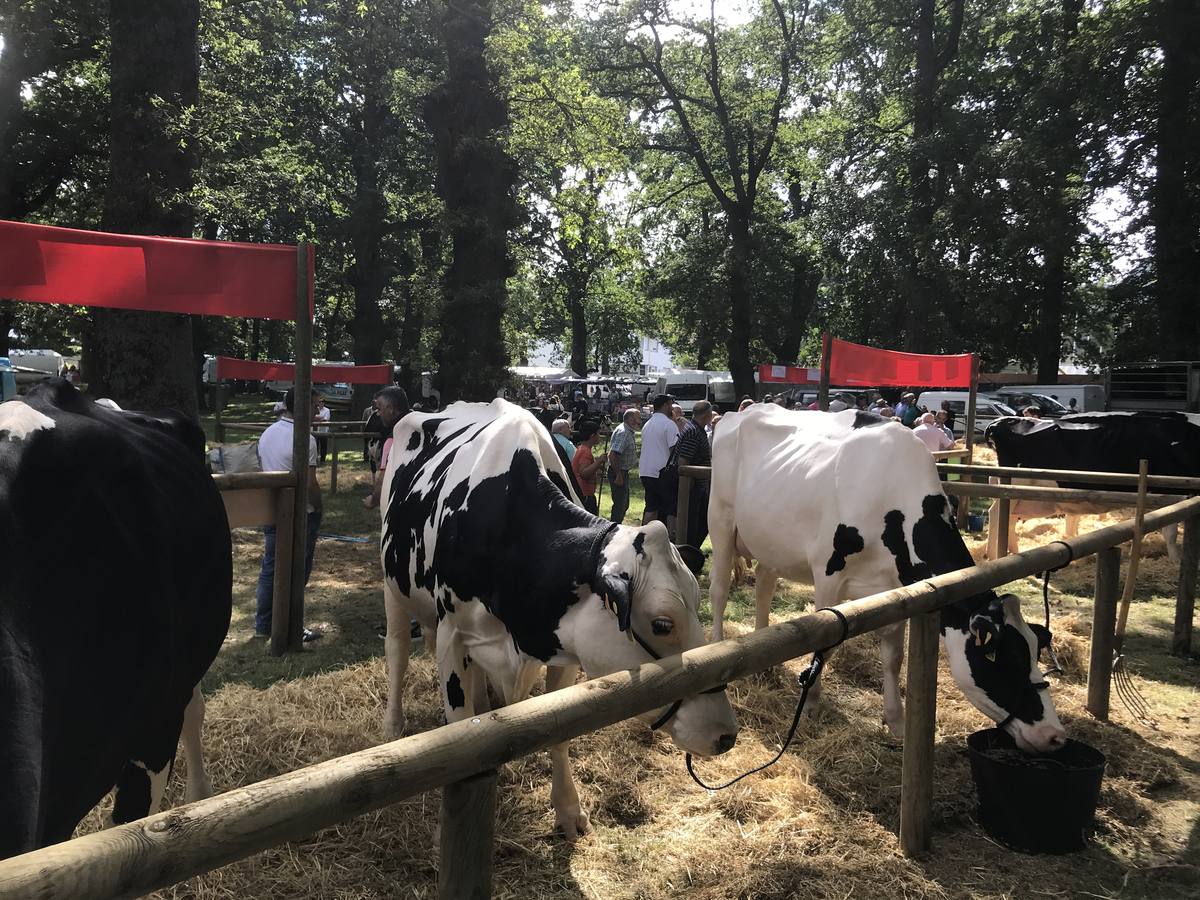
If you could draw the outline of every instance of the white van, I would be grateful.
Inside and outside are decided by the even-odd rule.
[[[736,409],[736,395],[734,391],[732,376],[728,371],[685,369],[671,369],[659,376],[654,394],[671,394],[689,417],[697,400],[709,400],[722,412],[731,409]]]
[[[931,412],[936,412],[941,409],[942,402],[946,401],[955,416],[954,432],[956,436],[964,436],[966,429],[967,407],[969,392],[926,391],[921,393],[917,399],[917,404]],[[982,435],[987,425],[996,418],[1018,415],[1016,411],[1001,400],[985,395],[977,395],[975,429],[976,435]]]

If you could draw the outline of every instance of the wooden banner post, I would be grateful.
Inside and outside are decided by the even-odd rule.
[[[311,248],[306,240],[297,244],[296,265],[296,325],[295,348],[293,469],[298,477],[294,497],[290,596],[287,650],[298,651],[302,649],[304,609],[305,573],[309,496],[308,465],[312,415],[311,404],[312,385],[311,378],[313,322],[310,304],[309,263]]]
[[[971,362],[970,383],[966,414],[965,437],[965,446],[967,453],[967,464],[971,464],[973,460],[973,453],[975,438],[975,430],[979,372],[979,359],[977,354],[971,354]]]
[[[830,372],[832,348],[832,336],[828,333],[822,333],[822,356],[820,378],[818,392],[818,408],[822,411],[828,411],[829,405]]]

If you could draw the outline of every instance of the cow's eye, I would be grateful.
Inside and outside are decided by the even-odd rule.
[[[674,624],[672,619],[665,617],[654,618],[652,622],[653,634],[662,636],[670,634],[673,630]]]

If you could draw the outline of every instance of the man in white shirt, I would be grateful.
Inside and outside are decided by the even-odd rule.
[[[264,471],[290,471],[292,467],[294,428],[294,389],[288,389],[284,399],[285,411],[283,417],[266,429],[260,437],[258,449]],[[255,637],[266,638],[271,635],[276,539],[275,525],[264,526],[264,554],[256,591]],[[307,472],[308,486],[308,515],[305,566],[305,584],[311,571],[317,535],[322,515],[322,494],[316,477],[317,447],[315,438],[310,434]],[[307,642],[322,636],[306,627],[303,631],[303,640]],[[316,395],[314,392],[309,405],[310,422],[316,411]]]
[[[329,423],[331,419],[331,410],[326,406],[323,395],[317,393],[316,398],[316,411],[314,415],[314,424],[313,431],[317,439],[319,464],[324,465],[328,449]]]
[[[945,431],[936,424],[934,415],[929,412],[922,414],[912,432],[933,452],[954,449],[954,441],[948,437]]]
[[[673,516],[677,483],[670,484],[671,478],[660,479],[661,470],[668,465],[671,450],[679,440],[679,428],[669,414],[673,399],[669,394],[659,394],[651,402],[653,413],[642,429],[642,445],[639,462],[639,472],[645,495],[645,509],[642,522],[643,526],[656,519],[661,519],[670,527],[669,518]]]

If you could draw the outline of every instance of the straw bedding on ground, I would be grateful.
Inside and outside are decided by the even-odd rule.
[[[869,636],[847,643],[830,661],[821,711],[803,722],[795,744],[772,769],[712,795],[689,780],[679,750],[638,723],[622,723],[572,743],[572,760],[581,795],[591,814],[593,833],[573,847],[553,833],[548,755],[526,758],[502,769],[496,823],[494,895],[507,898],[826,898],[1195,897],[1200,891],[1200,804],[1195,665],[1147,663],[1165,656],[1167,641],[1160,628],[1175,587],[1171,567],[1156,557],[1145,564],[1138,614],[1142,687],[1163,714],[1157,730],[1132,723],[1114,700],[1114,724],[1096,723],[1084,713],[1092,566],[1087,560],[1054,575],[1052,586],[1056,641],[1067,672],[1054,686],[1055,701],[1070,732],[1104,751],[1109,760],[1093,847],[1068,858],[1012,854],[987,838],[974,821],[974,794],[964,749],[965,736],[986,724],[955,688],[944,664],[939,676],[933,855],[919,862],[900,856],[897,839],[901,748],[881,724],[877,642]],[[239,612],[222,658],[205,686],[210,692],[204,746],[217,790],[250,783],[376,744],[387,687],[376,626],[383,620],[372,546],[321,542],[322,576],[313,581],[311,608],[328,619],[325,645],[298,662],[269,661],[248,637],[258,538],[241,534],[237,543]],[[388,898],[436,896],[437,858],[433,845],[439,800],[433,792],[162,891],[159,897],[200,898]],[[795,710],[797,662],[729,686],[743,728],[736,749],[721,758],[696,762],[703,779],[724,781],[774,755]],[[420,651],[413,657],[405,699],[411,731],[432,729],[442,722],[432,662]],[[1030,619],[1040,620],[1040,581],[1017,584]],[[183,779],[175,776],[167,799],[179,802]],[[752,614],[729,628],[735,634],[751,628]],[[99,827],[99,810],[81,829]]]

